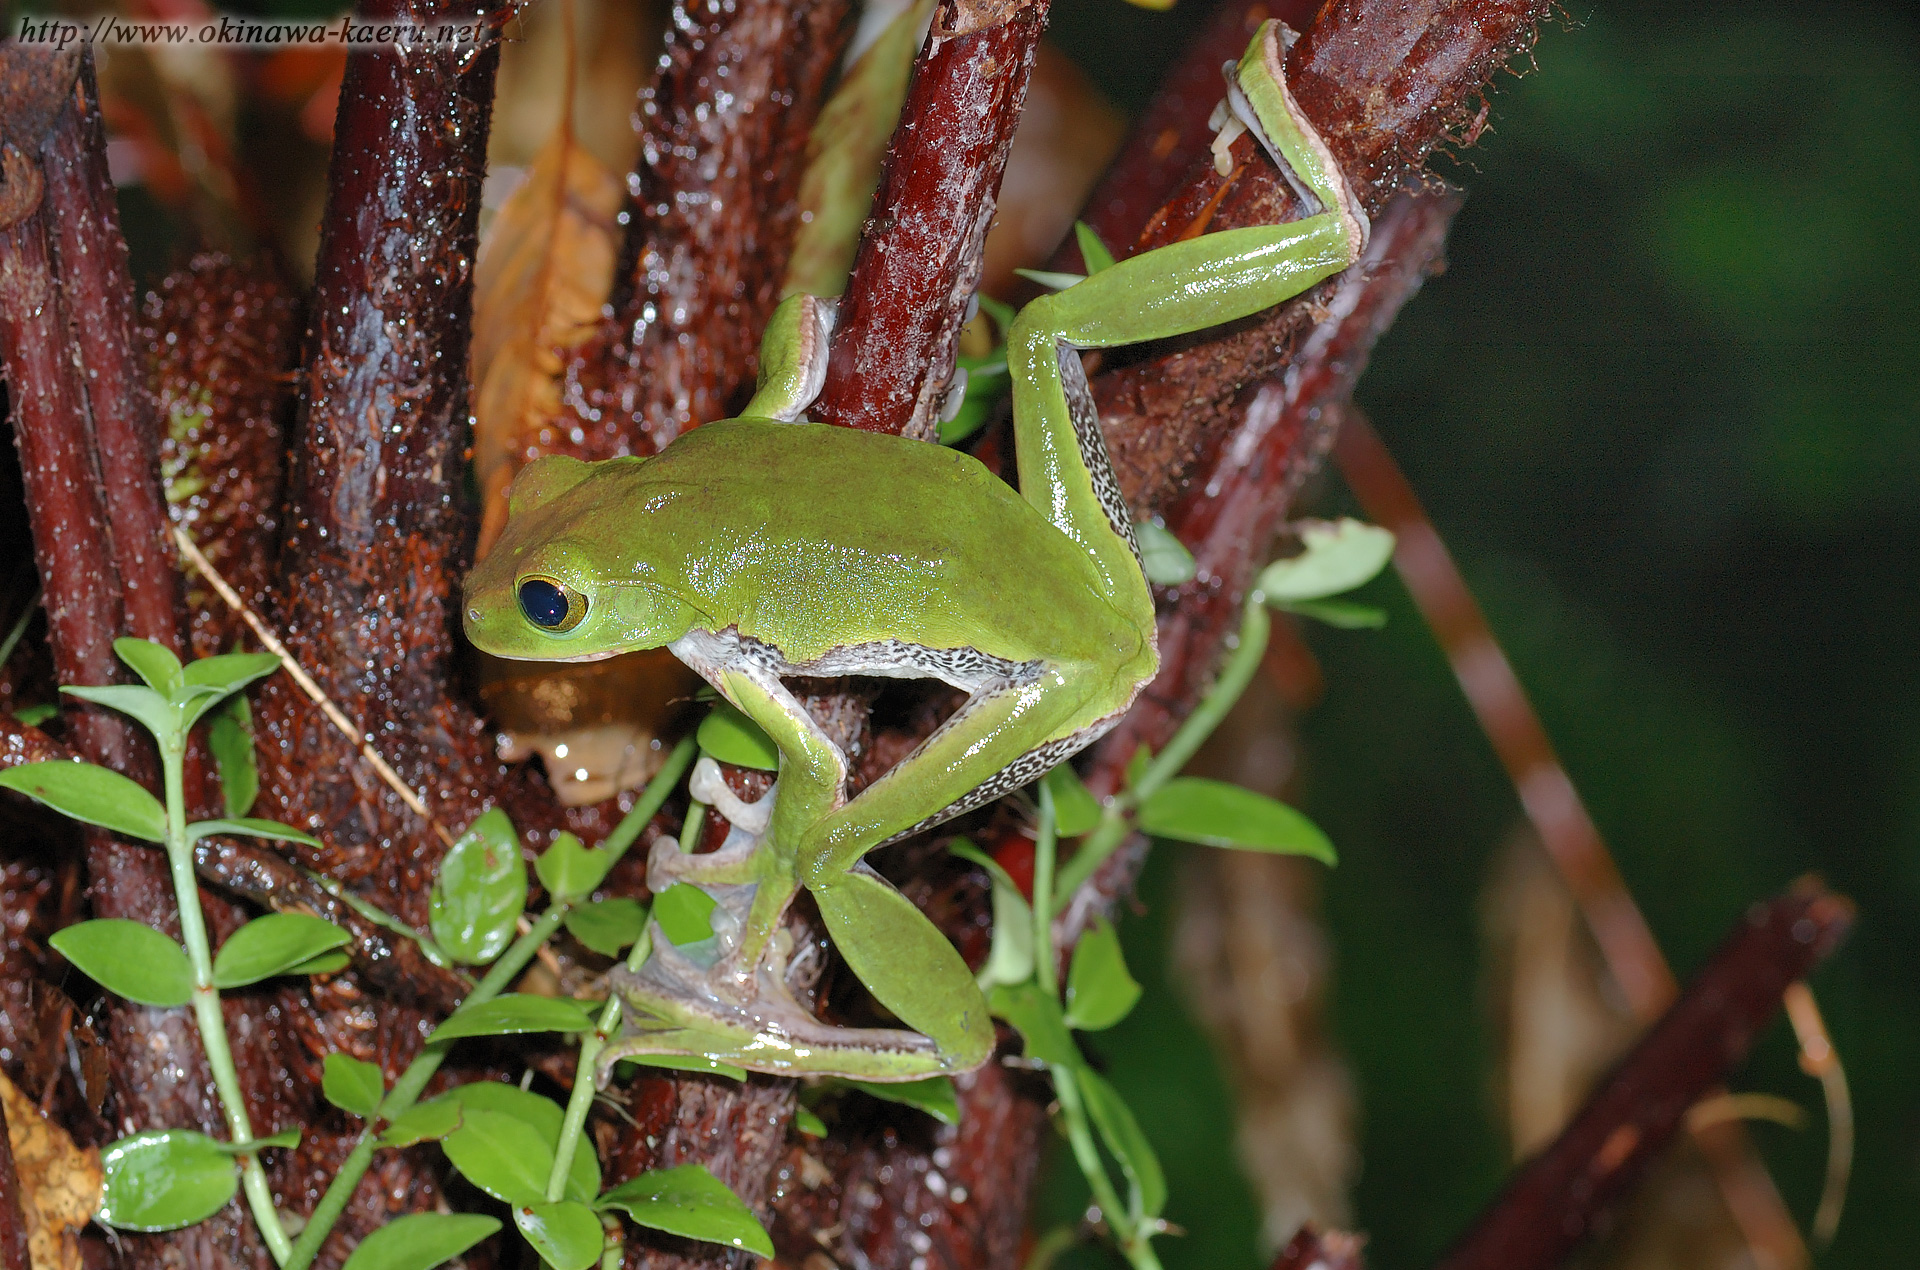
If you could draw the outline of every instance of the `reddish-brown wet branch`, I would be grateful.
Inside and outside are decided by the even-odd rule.
[[[623,256],[610,302],[614,315],[571,361],[562,388],[563,415],[521,460],[556,451],[587,459],[656,451],[690,426],[726,417],[740,407],[756,376],[759,338],[777,300],[800,211],[797,199],[807,140],[849,32],[849,0],[739,0],[726,6],[681,2],[673,6],[659,77],[640,97],[641,156],[629,183]]]
[[[1853,904],[1807,879],[1779,898],[1753,908],[1672,1007],[1604,1082],[1553,1144],[1519,1170],[1472,1228],[1438,1264],[1438,1270],[1551,1270],[1606,1221],[1609,1211],[1679,1129],[1688,1110],[1741,1064],[1755,1039],[1777,1011],[1785,988],[1811,971],[1837,947],[1852,923]]]
[[[941,0],[888,150],[871,217],[865,225],[834,334],[827,382],[810,415],[820,421],[931,440],[949,386],[959,331],[979,278],[982,247],[1048,12],[1048,0]]]

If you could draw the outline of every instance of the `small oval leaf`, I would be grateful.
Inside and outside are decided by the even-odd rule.
[[[508,946],[525,905],[527,882],[517,834],[505,812],[495,807],[479,816],[444,857],[430,895],[430,930],[441,950],[456,960],[474,965],[490,962]]]
[[[203,837],[222,834],[254,837],[291,842],[316,848],[324,846],[321,841],[291,826],[265,819],[238,817],[194,822],[186,826],[189,839],[195,841]]]
[[[614,957],[637,941],[644,930],[649,914],[648,907],[631,898],[616,898],[583,905],[569,912],[563,920],[567,930],[584,946],[605,956]]]
[[[174,1229],[200,1222],[222,1208],[237,1192],[237,1163],[206,1135],[188,1130],[148,1130],[118,1140],[102,1150],[102,1203],[95,1215],[103,1223],[123,1229],[149,1231]]]
[[[1391,531],[1347,517],[1335,522],[1305,522],[1297,528],[1304,548],[1299,555],[1273,562],[1257,578],[1255,589],[1271,604],[1320,599],[1354,589],[1375,577],[1392,557],[1395,540]]]
[[[229,818],[245,818],[256,800],[258,792],[258,772],[250,708],[245,696],[234,696],[212,718],[207,731],[208,743],[216,764],[225,812]]]
[[[329,1103],[363,1119],[375,1118],[385,1094],[384,1076],[378,1065],[336,1051],[327,1054],[323,1062],[322,1092]]]
[[[1286,612],[1310,618],[1341,629],[1379,629],[1386,625],[1387,613],[1381,608],[1341,600],[1284,601],[1275,606]]]
[[[1102,1140],[1118,1161],[1137,1197],[1143,1216],[1150,1219],[1160,1216],[1167,1198],[1167,1188],[1163,1171],[1155,1153],[1128,1106],[1111,1084],[1091,1069],[1082,1068],[1076,1073],[1089,1115]]]
[[[797,1106],[794,1113],[793,1126],[796,1131],[809,1137],[824,1138],[828,1132],[827,1126],[816,1113],[804,1106]]]
[[[713,936],[710,917],[717,901],[698,886],[688,883],[677,883],[655,896],[651,914],[669,941],[679,948]]]
[[[99,919],[68,926],[50,937],[49,944],[101,986],[131,1001],[158,1007],[178,1007],[192,999],[193,983],[191,966],[183,949],[170,937],[141,923],[123,919]]]
[[[1153,520],[1135,522],[1136,537],[1140,550],[1142,571],[1149,582],[1161,586],[1180,586],[1196,575],[1196,563],[1190,551],[1173,533]]]
[[[290,976],[309,976],[335,973],[351,965],[352,959],[346,952],[337,950],[321,954],[288,968],[285,973]]]
[[[955,1086],[950,1078],[944,1075],[903,1082],[879,1082],[849,1079],[844,1082],[847,1087],[859,1090],[875,1098],[914,1108],[927,1114],[944,1125],[958,1125],[960,1114]]]
[[[470,1037],[548,1032],[573,1033],[591,1031],[594,1025],[592,1018],[582,1006],[568,999],[524,994],[505,994],[490,1000],[462,1007],[442,1023],[429,1038],[430,1043]]]
[[[139,784],[107,768],[88,763],[55,761],[27,763],[0,771],[0,787],[16,790],[71,818],[132,837],[154,842],[165,841],[166,821],[164,806]]]
[[[182,713],[158,692],[142,685],[69,686],[62,685],[59,691],[72,697],[115,710],[137,720],[158,739],[175,737],[185,730]]]
[[[369,1233],[346,1260],[341,1270],[432,1270],[480,1243],[502,1227],[494,1217],[472,1214],[413,1213],[390,1220]]]
[[[774,771],[778,768],[778,749],[759,726],[728,702],[722,701],[702,720],[695,737],[700,749],[720,762],[761,770]]]
[[[1337,855],[1325,835],[1301,812],[1276,801],[1228,783],[1201,778],[1184,777],[1171,780],[1143,802],[1137,815],[1140,828],[1152,835],[1213,846],[1309,856],[1333,866]]]
[[[317,917],[295,913],[274,913],[244,924],[229,937],[214,959],[213,984],[220,989],[238,988],[287,972],[306,961],[348,943],[352,937],[348,931]]]
[[[1079,1066],[1083,1060],[1065,1024],[1059,1003],[1030,981],[1019,985],[997,985],[989,994],[988,999],[992,1014],[1008,1022],[1022,1034],[1024,1057],[1059,1066]]]
[[[1068,764],[1060,764],[1049,771],[1042,781],[1054,797],[1056,834],[1061,838],[1073,838],[1092,830],[1102,817],[1100,804]]]
[[[551,1099],[499,1081],[476,1081],[455,1088],[442,1097],[459,1104],[465,1110],[478,1109],[514,1117],[531,1126],[548,1146],[550,1169],[552,1152],[556,1150],[564,1118],[564,1110]],[[600,1176],[598,1161],[592,1148],[583,1141],[572,1158],[566,1197],[589,1202],[599,1192]]]
[[[1141,988],[1126,967],[1118,935],[1111,923],[1102,918],[1079,940],[1072,955],[1066,999],[1065,1022],[1069,1027],[1085,1031],[1102,1030],[1120,1022],[1132,1009],[1141,995]]]
[[[643,1174],[601,1195],[596,1207],[623,1209],[637,1224],[683,1236],[747,1250],[770,1259],[775,1253],[767,1232],[744,1202],[702,1166],[690,1164]]]
[[[172,693],[181,683],[182,666],[178,658],[169,650],[152,640],[123,637],[113,640],[113,648],[117,656],[132,669],[152,688],[164,696]]]
[[[435,1099],[414,1106],[395,1119],[378,1135],[377,1142],[383,1147],[403,1147],[421,1142],[441,1139],[459,1127],[462,1121],[462,1108],[458,1102]]]
[[[586,1203],[564,1201],[519,1206],[512,1210],[516,1226],[546,1264],[557,1270],[587,1270],[598,1261],[606,1243],[606,1233],[599,1218]]]
[[[1113,266],[1114,258],[1095,230],[1083,221],[1076,221],[1074,225],[1075,236],[1087,271],[1087,276],[1091,276]]]
[[[553,1159],[552,1149],[537,1129],[514,1116],[475,1107],[464,1107],[460,1126],[441,1140],[441,1145],[452,1165],[473,1184],[498,1199],[515,1206],[545,1203],[544,1190]]]
[[[568,902],[585,897],[595,889],[613,864],[613,858],[603,850],[586,848],[572,833],[560,832],[551,847],[536,859],[535,870],[541,882],[556,902]]]
[[[279,659],[272,653],[228,653],[195,660],[184,668],[182,680],[185,685],[215,688],[229,693],[271,673],[280,667]]]

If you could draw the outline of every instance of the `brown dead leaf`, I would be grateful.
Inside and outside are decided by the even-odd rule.
[[[578,143],[568,110],[529,168],[524,181],[501,206],[480,246],[475,276],[472,371],[475,388],[475,469],[484,499],[479,551],[484,554],[505,522],[507,488],[519,466],[550,448],[546,432],[559,406],[558,376],[566,353],[590,335],[611,284],[618,242],[616,215],[624,189],[619,175]]]
[[[101,1202],[102,1172],[98,1149],[77,1147],[64,1129],[43,1117],[34,1103],[0,1072],[0,1089],[29,1238],[29,1252],[33,1270],[80,1270],[83,1261],[77,1232],[89,1221]]]

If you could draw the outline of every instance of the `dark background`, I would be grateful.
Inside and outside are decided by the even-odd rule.
[[[1612,3],[1572,9],[1497,88],[1488,135],[1441,172],[1470,193],[1449,244],[1450,268],[1407,306],[1357,393],[1454,552],[1677,972],[1689,975],[1750,903],[1815,870],[1861,905],[1852,939],[1813,982],[1851,1081],[1860,1134],[1848,1211],[1823,1267],[1920,1266],[1920,619],[1919,307],[1910,286],[1920,271],[1920,27],[1903,6]],[[1497,1045],[1483,986],[1476,912],[1494,851],[1518,822],[1518,803],[1405,591],[1389,577],[1366,593],[1392,612],[1384,632],[1308,632],[1327,679],[1324,699],[1298,722],[1304,754],[1295,789],[1343,853],[1324,888],[1336,961],[1332,1026],[1359,1084],[1364,1118],[1357,1218],[1380,1270],[1426,1264],[1496,1190],[1508,1164],[1491,1085]],[[1144,917],[1122,923],[1131,962],[1151,994],[1135,1018],[1096,1042],[1169,1166],[1172,1219],[1191,1234],[1159,1243],[1168,1268],[1260,1265],[1257,1208],[1233,1170],[1229,1095],[1164,972],[1174,870],[1167,847],[1147,874]],[[1055,35],[1117,101],[1136,110],[1189,13],[1118,13],[1109,0],[1058,0]],[[1803,1225],[1817,1203],[1827,1152],[1819,1086],[1798,1071],[1790,1030],[1778,1021],[1732,1087],[1786,1095],[1813,1112],[1804,1131],[1757,1124],[1753,1134]],[[1075,1213],[1077,1179],[1055,1176],[1048,1202],[1056,1217]],[[1352,508],[1335,476],[1311,500],[1320,514]]]

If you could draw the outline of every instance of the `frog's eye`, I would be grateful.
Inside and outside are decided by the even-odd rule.
[[[586,597],[572,588],[547,578],[529,577],[518,585],[518,598],[523,614],[530,623],[544,630],[561,633],[575,629],[585,617],[588,605]]]

